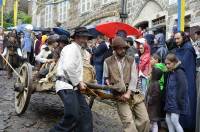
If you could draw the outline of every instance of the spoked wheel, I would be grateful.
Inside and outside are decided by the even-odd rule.
[[[15,109],[17,114],[19,115],[23,114],[26,110],[30,101],[31,96],[32,92],[32,68],[30,64],[28,63],[24,63],[21,67],[19,74],[21,76],[17,78],[17,82],[14,84],[16,85],[15,88]]]

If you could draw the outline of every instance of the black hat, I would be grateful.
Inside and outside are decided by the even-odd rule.
[[[76,36],[85,37],[89,37],[87,38],[92,39],[93,38],[92,34],[90,34],[88,29],[85,27],[79,27],[75,28],[74,32],[71,37],[72,38],[74,38]]]

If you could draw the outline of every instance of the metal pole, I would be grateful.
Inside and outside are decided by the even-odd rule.
[[[121,22],[125,22],[125,21],[127,17],[127,9],[126,11],[127,0],[121,0],[121,10],[120,14]]]
[[[2,4],[1,9],[1,25],[3,29],[3,18],[4,20],[3,15],[4,7],[3,9],[4,6]]]
[[[15,0],[14,3],[14,10],[13,8],[14,12],[14,20],[13,18],[14,22],[14,26],[17,26],[17,22],[18,8],[18,0]]]

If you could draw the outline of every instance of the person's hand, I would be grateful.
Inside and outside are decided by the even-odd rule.
[[[131,91],[129,89],[126,93],[121,96],[121,100],[125,102],[129,100],[131,95]]]
[[[110,83],[108,79],[106,79],[105,82],[106,85],[110,86]]]
[[[82,90],[86,90],[86,86],[88,86],[82,81],[78,84],[78,88],[82,91]]]
[[[49,59],[48,58],[47,63],[51,63],[55,61],[54,59]]]

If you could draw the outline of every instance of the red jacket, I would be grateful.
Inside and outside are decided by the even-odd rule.
[[[140,71],[146,76],[148,76],[150,73],[151,69],[151,65],[150,61],[151,57],[150,52],[150,48],[148,44],[146,42],[144,45],[144,53],[140,56],[139,71]]]

